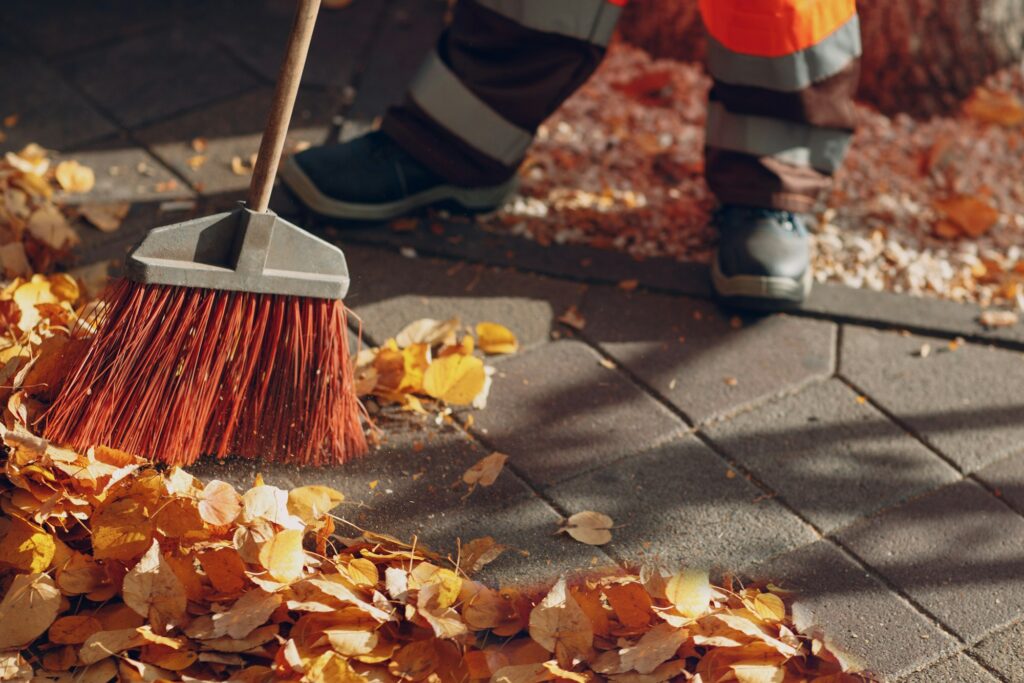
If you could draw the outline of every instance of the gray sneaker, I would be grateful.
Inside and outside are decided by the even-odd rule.
[[[488,211],[499,207],[516,188],[516,177],[499,185],[467,188],[452,185],[411,157],[389,137],[380,131],[375,131],[342,144],[311,148],[291,157],[282,165],[279,174],[284,184],[313,212],[334,218],[356,220],[389,220],[429,205],[453,202],[467,211]]]
[[[728,303],[743,307],[766,309],[775,309],[795,306],[804,301],[810,293],[812,282],[809,235],[803,220],[792,212],[731,205],[726,205],[717,212],[714,221],[719,233],[719,243],[712,268],[712,282],[717,295]]]

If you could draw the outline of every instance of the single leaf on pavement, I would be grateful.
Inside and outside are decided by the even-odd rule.
[[[569,534],[573,539],[588,545],[604,545],[612,540],[612,535],[610,530],[614,524],[613,520],[607,515],[592,511],[584,511],[575,514],[568,518],[560,530]]]
[[[490,355],[515,353],[519,347],[518,341],[514,334],[505,326],[497,323],[489,322],[481,322],[476,325],[476,332],[479,348],[485,353]]]
[[[486,487],[492,485],[500,474],[508,458],[507,455],[498,452],[494,452],[489,455],[484,457],[464,472],[462,479],[464,483],[474,487],[478,485]]]
[[[106,203],[86,204],[79,207],[79,212],[89,223],[102,232],[109,233],[118,230],[130,210],[131,205],[125,201],[115,203]]]

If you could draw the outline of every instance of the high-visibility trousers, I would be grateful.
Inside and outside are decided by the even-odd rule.
[[[855,0],[699,0],[708,35],[707,66],[713,78],[706,127],[705,172],[708,185],[721,202],[797,211],[810,211],[818,194],[828,187],[847,150],[854,127],[853,97],[859,73],[860,35]],[[381,128],[414,157],[456,185],[479,186],[500,183],[512,175],[523,158],[537,127],[591,75],[601,60],[625,0],[459,0],[451,23],[411,84],[404,103],[389,110]]]

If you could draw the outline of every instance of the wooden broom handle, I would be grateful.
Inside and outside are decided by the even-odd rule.
[[[277,169],[279,165],[305,62],[321,0],[299,0],[285,55],[277,81],[270,112],[254,167],[247,200],[248,208],[253,211],[262,213],[267,211]]]

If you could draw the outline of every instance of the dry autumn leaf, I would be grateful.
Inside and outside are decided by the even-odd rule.
[[[26,645],[46,631],[56,619],[61,603],[61,594],[52,578],[44,573],[17,574],[8,588],[0,605],[0,651]]]
[[[998,211],[985,201],[972,196],[958,195],[949,198],[936,200],[933,205],[967,235],[976,238],[986,234],[998,221],[1000,215]]]
[[[585,657],[591,650],[594,636],[592,627],[584,612],[568,591],[564,579],[560,579],[551,589],[543,600],[531,612],[529,622],[530,637],[548,651],[554,653],[558,662],[564,666],[577,657]]]
[[[508,458],[507,455],[497,452],[493,452],[480,460],[464,472],[462,478],[463,482],[473,487],[478,485],[486,487],[494,483],[501,472]]]
[[[148,618],[154,623],[160,624],[175,625],[181,621],[185,614],[187,603],[184,587],[171,567],[164,558],[158,543],[155,539],[149,549],[135,566],[124,576],[122,594],[125,604],[141,616]]]
[[[225,526],[231,524],[238,516],[242,508],[240,496],[230,484],[217,480],[212,480],[204,486],[198,495],[198,509],[200,517],[209,524],[216,526]]]
[[[318,485],[311,485],[293,489],[288,493],[287,508],[290,513],[303,521],[307,525],[321,519],[346,499],[342,493],[329,487]]]
[[[980,86],[963,105],[964,111],[968,116],[978,121],[1012,127],[1024,124],[1024,103],[1013,93],[1005,91],[994,91]]]
[[[572,515],[564,523],[560,531],[564,531],[577,541],[590,545],[604,545],[612,540],[611,529],[614,525],[613,519],[602,513],[591,511],[583,511]]]
[[[460,405],[470,404],[484,388],[486,377],[483,362],[478,358],[471,356],[451,355],[439,359],[430,364],[423,376],[423,389],[428,395],[451,404]]]
[[[497,323],[489,322],[481,322],[476,325],[475,331],[479,348],[485,353],[490,355],[505,354],[512,354],[517,352],[519,347],[518,341],[514,334],[506,327]]]
[[[87,204],[79,206],[79,212],[89,223],[102,232],[109,233],[118,230],[130,211],[131,205],[126,202]]]
[[[979,315],[978,322],[987,328],[994,328],[1011,327],[1018,323],[1019,317],[1017,313],[1013,311],[999,310],[985,310]]]
[[[55,178],[64,190],[73,193],[86,193],[92,190],[95,184],[95,175],[92,169],[74,160],[65,160],[58,164],[55,171]]]
[[[302,547],[303,533],[297,530],[285,530],[277,534],[263,545],[259,553],[259,561],[275,580],[285,583],[290,583],[302,578],[305,561],[305,555]]]
[[[668,579],[665,588],[666,596],[677,613],[689,619],[696,619],[709,611],[712,593],[708,572],[704,570],[687,568]]]

